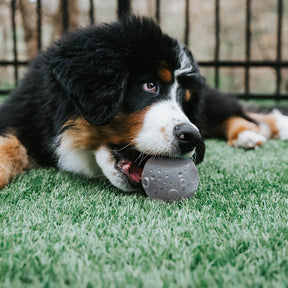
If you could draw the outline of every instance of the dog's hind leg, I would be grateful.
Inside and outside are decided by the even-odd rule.
[[[249,117],[250,117],[255,120],[261,125],[262,124],[266,125],[269,130],[270,134],[270,138],[274,138],[288,141],[288,117],[287,115],[283,115],[279,110],[275,109],[270,113],[269,114],[253,113],[248,113]]]
[[[16,176],[22,172],[29,167],[29,158],[26,150],[24,146],[22,145],[17,137],[11,134],[9,134],[4,136],[0,136],[0,189],[6,185]]]
[[[263,127],[247,120],[242,117],[233,116],[227,119],[222,125],[221,129],[229,145],[232,146],[250,149],[257,148],[267,141],[267,139],[270,135]]]

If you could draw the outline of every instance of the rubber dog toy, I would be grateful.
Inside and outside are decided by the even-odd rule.
[[[177,201],[191,197],[197,189],[199,182],[199,176],[198,171],[192,159],[164,158],[150,158],[146,163],[143,170],[142,177],[142,185],[147,195],[152,198],[169,202],[173,201]]]

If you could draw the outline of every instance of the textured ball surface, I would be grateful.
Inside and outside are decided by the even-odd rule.
[[[150,158],[145,165],[142,175],[142,185],[147,195],[152,198],[167,201],[181,200],[190,197],[197,189],[199,181],[199,176],[198,171],[192,159],[158,158],[154,159]]]

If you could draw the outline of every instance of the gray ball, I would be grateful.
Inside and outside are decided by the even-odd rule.
[[[191,197],[196,190],[199,182],[199,176],[198,171],[192,159],[164,158],[150,158],[146,163],[143,170],[142,177],[142,185],[147,195],[152,198],[166,201],[170,202],[176,200],[180,200]]]

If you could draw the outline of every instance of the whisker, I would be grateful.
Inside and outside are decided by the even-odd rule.
[[[123,147],[119,148],[120,149],[116,149],[114,150],[118,152],[123,150],[129,147],[130,147],[135,150],[135,147],[132,147],[134,146],[130,143],[129,143]]]
[[[142,155],[141,156],[141,160],[139,162],[140,166],[141,165],[143,161],[144,161],[151,156],[143,153],[141,153]]]

